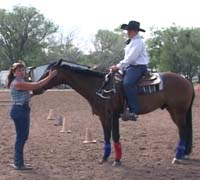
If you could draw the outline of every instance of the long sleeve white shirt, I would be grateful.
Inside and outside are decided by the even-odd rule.
[[[126,45],[125,50],[125,54],[124,59],[120,61],[117,65],[117,66],[119,69],[123,69],[130,65],[147,65],[149,61],[147,52],[145,46],[144,42],[143,41],[139,35],[135,35],[137,36],[133,37],[128,45]]]

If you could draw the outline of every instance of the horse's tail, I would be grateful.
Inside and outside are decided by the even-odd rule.
[[[191,153],[192,149],[193,134],[192,130],[193,132],[192,127],[192,107],[195,95],[194,91],[194,87],[193,90],[193,94],[190,106],[188,110],[187,109],[186,118],[186,146],[185,155],[189,155]]]

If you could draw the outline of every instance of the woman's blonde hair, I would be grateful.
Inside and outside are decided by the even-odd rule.
[[[8,76],[7,80],[8,78],[7,84],[7,88],[10,88],[11,83],[15,77],[14,75],[14,71],[15,72],[17,68],[21,68],[25,67],[25,63],[21,60],[19,60],[19,61],[15,63],[10,67]]]

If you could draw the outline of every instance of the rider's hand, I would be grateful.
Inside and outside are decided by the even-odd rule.
[[[114,65],[110,67],[110,71],[115,72],[119,70],[119,68],[115,65]]]

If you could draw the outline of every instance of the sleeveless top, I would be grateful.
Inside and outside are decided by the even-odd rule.
[[[15,89],[14,84],[17,82],[24,82],[24,79],[20,78],[16,78],[11,82],[10,89],[10,94],[11,100],[13,104],[23,105],[24,104],[29,103],[30,99],[30,95],[29,91],[23,90],[19,90]]]

